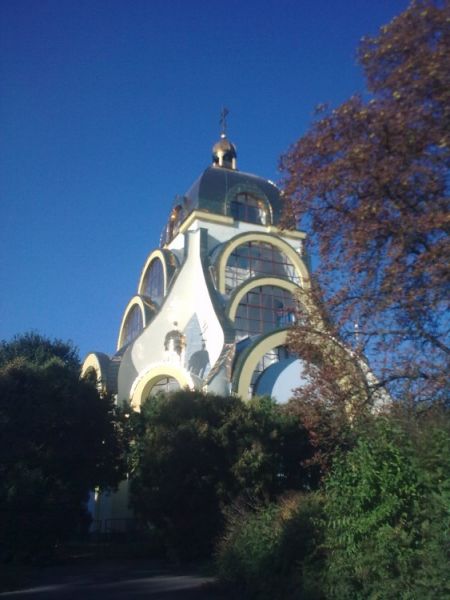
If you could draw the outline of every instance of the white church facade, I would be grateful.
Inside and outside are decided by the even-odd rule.
[[[305,233],[280,228],[282,199],[278,188],[267,179],[237,170],[235,146],[223,134],[213,148],[213,162],[199,177],[185,195],[175,200],[159,247],[150,252],[140,275],[135,294],[126,306],[118,333],[117,350],[111,357],[101,352],[90,353],[84,361],[82,374],[94,376],[103,393],[116,395],[118,401],[127,400],[138,410],[142,402],[155,394],[185,387],[225,395],[235,393],[245,400],[254,395],[270,395],[280,402],[286,402],[300,382],[301,362],[288,351],[287,334],[291,325],[308,314],[309,273],[304,248]]]

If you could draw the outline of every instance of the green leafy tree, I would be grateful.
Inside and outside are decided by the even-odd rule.
[[[328,555],[326,575],[329,598],[351,598],[364,600],[379,598],[391,599],[446,598],[450,591],[448,576],[448,544],[450,529],[450,420],[448,414],[437,410],[433,414],[396,418],[378,417],[373,420],[370,430],[364,431],[354,449],[337,461],[325,484],[325,547]]]
[[[270,500],[287,488],[307,486],[310,482],[309,474],[300,465],[308,446],[305,434],[295,419],[282,414],[282,410],[268,399],[261,399],[247,405],[237,398],[206,395],[199,392],[180,391],[169,397],[161,396],[150,399],[142,405],[140,414],[133,414],[135,437],[132,464],[132,505],[138,514],[153,525],[162,533],[169,551],[180,558],[210,553],[215,539],[223,527],[223,508],[238,496],[244,496],[249,502]]]
[[[0,366],[3,366],[17,358],[21,358],[28,364],[37,367],[42,367],[57,359],[70,371],[78,375],[80,368],[80,363],[77,348],[70,342],[66,342],[59,339],[52,340],[33,331],[14,336],[10,341],[2,340],[0,343]]]
[[[123,456],[115,422],[113,406],[108,399],[100,398],[95,387],[79,379],[77,353],[71,344],[56,341],[53,356],[51,341],[36,334],[29,334],[1,344],[0,395],[0,557],[4,559],[31,559],[52,553],[57,545],[90,523],[86,505],[89,491],[98,486],[115,486],[123,475]]]
[[[379,36],[362,40],[358,54],[367,82],[367,95],[353,97],[334,110],[321,113],[307,134],[299,140],[283,158],[286,197],[290,199],[288,214],[302,221],[311,234],[312,252],[321,259],[313,293],[324,301],[328,314],[329,334],[352,348],[357,365],[366,354],[378,378],[367,383],[375,391],[382,385],[389,385],[390,393],[402,399],[433,400],[446,397],[449,355],[447,310],[450,248],[448,234],[450,139],[450,4],[436,0],[415,0],[408,9],[379,31]],[[314,345],[311,350],[311,323],[300,324],[292,337],[294,348],[308,361],[315,352]],[[332,391],[333,381],[327,372],[327,363],[318,361],[309,375],[317,382],[322,379]]]

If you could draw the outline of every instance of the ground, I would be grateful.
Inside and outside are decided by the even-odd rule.
[[[84,563],[45,567],[38,570],[28,571],[22,583],[16,583],[13,590],[0,593],[1,599],[50,600],[95,600],[109,600],[141,598],[152,600],[225,600],[231,598],[217,588],[214,578],[200,574],[196,568],[183,569],[173,569],[158,561],[137,560],[133,561],[108,561],[95,564]]]

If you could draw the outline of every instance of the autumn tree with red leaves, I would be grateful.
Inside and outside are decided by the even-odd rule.
[[[296,142],[281,160],[289,212],[310,232],[310,251],[318,257],[319,265],[314,277],[313,292],[327,310],[327,329],[320,332],[305,324],[299,325],[291,337],[292,346],[304,358],[311,359],[310,386],[300,393],[305,401],[313,395],[331,398],[347,393],[338,380],[357,381],[354,376],[368,358],[377,379],[366,381],[364,401],[371,402],[373,391],[385,386],[393,397],[430,401],[445,398],[449,356],[448,331],[449,251],[450,81],[450,3],[436,0],[417,0],[374,37],[362,39],[357,56],[366,77],[368,94],[354,96],[333,111],[323,110],[307,134]],[[337,339],[351,350],[344,362],[353,365],[348,373],[342,372],[339,357],[328,362]]]

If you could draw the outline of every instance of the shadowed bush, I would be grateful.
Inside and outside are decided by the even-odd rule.
[[[234,588],[241,598],[257,598],[262,600],[287,599],[291,598],[317,600],[323,598],[320,586],[323,557],[321,553],[321,531],[316,524],[320,519],[322,512],[322,497],[317,493],[301,493],[287,496],[281,499],[278,504],[256,507],[246,506],[241,502],[228,511],[227,529],[218,547],[216,562],[219,576],[222,581]]]

